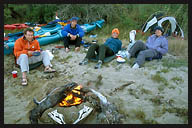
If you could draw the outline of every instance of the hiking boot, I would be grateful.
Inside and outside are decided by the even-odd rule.
[[[95,69],[100,69],[102,65],[102,61],[100,60],[99,60],[95,67]]]
[[[79,65],[84,65],[88,64],[88,59],[86,58],[81,62],[80,61]]]

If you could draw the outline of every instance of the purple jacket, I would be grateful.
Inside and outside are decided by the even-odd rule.
[[[152,35],[148,38],[146,42],[146,46],[150,49],[154,49],[161,53],[163,55],[167,53],[168,51],[168,40],[163,36],[158,37],[154,34]]]

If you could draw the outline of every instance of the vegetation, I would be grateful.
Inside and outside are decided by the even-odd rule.
[[[151,79],[156,82],[158,83],[162,83],[167,86],[168,85],[168,81],[158,73],[156,74],[151,76]]]
[[[180,84],[184,82],[184,80],[182,78],[178,77],[173,77],[171,80],[175,82],[176,84]]]
[[[167,58],[163,58],[162,60],[163,64],[161,64],[165,67],[171,68],[171,67],[175,68],[182,67],[182,66],[187,67],[188,66],[188,62],[187,58],[183,58],[173,59],[174,58],[171,59]]]
[[[120,29],[127,31],[127,29],[131,30],[132,29],[140,29],[149,16],[155,12],[162,12],[166,15],[175,17],[180,25],[186,33],[188,30],[188,4],[98,4],[43,4],[4,4],[4,17],[5,23],[26,22],[30,22],[47,23],[52,21],[55,17],[57,11],[58,16],[63,20],[67,20],[73,16],[77,16],[80,17],[80,23],[89,23],[99,19],[104,19],[109,26],[106,27],[111,30],[110,26],[117,27],[122,28]]]

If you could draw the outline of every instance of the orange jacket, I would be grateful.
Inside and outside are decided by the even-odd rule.
[[[28,52],[29,51],[40,51],[40,48],[39,43],[35,38],[34,40],[30,42],[24,39],[24,37],[20,37],[22,38],[17,39],[14,45],[14,54],[16,57],[17,60],[18,58],[21,54],[27,54],[29,57]]]

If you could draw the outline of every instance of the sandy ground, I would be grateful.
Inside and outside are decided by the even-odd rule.
[[[145,67],[135,70],[130,67],[129,61],[123,64],[116,63],[116,59],[103,65],[101,69],[96,70],[94,67],[96,63],[92,62],[84,66],[78,66],[79,62],[85,57],[86,53],[82,47],[81,51],[76,53],[73,50],[66,54],[63,49],[56,50],[52,62],[53,66],[57,71],[56,73],[48,74],[43,73],[44,68],[43,65],[31,71],[28,75],[28,86],[25,87],[21,86],[21,74],[20,69],[14,66],[13,55],[8,55],[4,56],[4,124],[30,124],[29,117],[29,111],[36,106],[33,102],[33,98],[35,97],[39,100],[43,99],[47,94],[49,92],[56,87],[72,82],[76,82],[84,86],[87,86],[96,90],[103,94],[109,101],[117,107],[120,114],[125,115],[121,122],[124,124],[142,124],[146,123],[171,124],[188,124],[188,67],[169,68],[167,72],[162,72],[162,70],[166,70],[167,68],[162,66],[162,62],[156,60],[145,63]],[[72,123],[77,116],[79,111],[83,105],[76,106],[65,108],[59,107],[58,109],[63,111],[64,116],[67,123]],[[97,113],[91,113],[88,118],[81,122],[83,124],[93,124],[97,123],[97,118],[96,120]],[[156,82],[151,77],[157,74],[163,77],[168,84],[165,85],[164,81]],[[39,123],[55,123],[51,119],[47,117],[47,114],[43,114],[42,119]],[[135,82],[121,90],[114,90],[124,84],[125,84],[131,81]],[[50,50],[59,44],[52,44],[47,46],[42,46],[41,48]],[[12,78],[11,70],[18,70],[18,78]],[[163,58],[172,58],[174,56],[168,55]],[[179,78],[179,80],[173,80],[173,78]],[[55,110],[53,108],[47,111]]]

